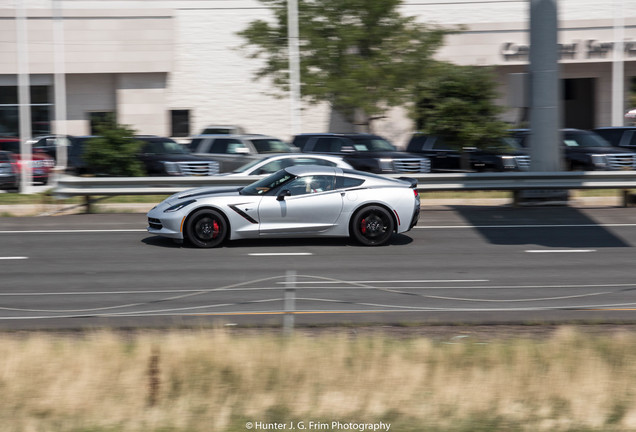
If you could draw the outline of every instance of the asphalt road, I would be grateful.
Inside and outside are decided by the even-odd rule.
[[[425,207],[417,227],[405,235],[396,235],[389,246],[370,248],[339,239],[237,241],[219,249],[205,250],[183,247],[145,232],[145,214],[111,214],[0,218],[0,328],[148,327],[221,323],[280,325],[287,311],[293,309],[295,324],[388,323],[421,323],[636,322],[636,208],[604,207],[595,208],[478,206]]]

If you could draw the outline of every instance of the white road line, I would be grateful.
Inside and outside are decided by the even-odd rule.
[[[582,227],[634,227],[636,224],[556,224],[552,225],[544,224],[536,224],[532,225],[466,225],[444,226],[415,226],[414,229],[465,229],[478,228],[476,229],[485,228],[559,228]]]
[[[147,232],[146,229],[85,229],[74,229],[72,230],[12,230],[0,231],[0,234],[13,234],[34,233],[38,234],[49,233],[101,233],[124,232]]]
[[[296,253],[291,252],[287,253],[250,253],[246,255],[251,256],[309,256],[313,255],[313,253],[305,252],[300,252]]]
[[[564,250],[556,249],[543,249],[541,250],[527,250],[524,252],[531,253],[583,253],[596,252],[596,250],[592,249],[562,249]]]
[[[347,281],[345,282],[355,284],[368,283],[449,283],[472,282],[489,282],[489,279],[470,279],[466,280],[462,279],[451,279],[447,280],[376,280],[354,281]],[[317,285],[322,284],[341,284],[346,283],[342,281],[306,281],[288,282],[284,281],[282,282],[276,282],[279,284],[294,284],[298,285],[305,284]]]
[[[154,294],[182,294],[193,293],[202,294],[233,291],[280,291],[282,287],[219,287],[221,288],[200,289],[132,290],[102,291],[78,291],[72,292],[68,291],[58,292],[0,292],[0,297],[57,296],[102,296],[125,295]],[[395,287],[402,290],[406,289],[427,291],[438,290],[469,290],[474,291],[487,290],[512,290],[543,289],[547,288],[560,289],[573,289],[592,288],[597,289],[601,288],[608,289],[612,288],[624,290],[624,289],[636,287],[636,283],[629,283],[625,284],[559,284],[537,285],[501,285],[479,286],[432,286],[434,287],[423,286]],[[337,289],[358,290],[366,290],[373,288],[386,289],[386,287],[370,287],[342,286]],[[330,290],[334,288],[330,287],[311,287],[307,289],[320,290]]]
[[[636,224],[556,224],[552,225],[542,224],[536,224],[532,225],[473,225],[435,226],[425,226],[419,225],[412,228],[415,229],[480,229],[487,228],[491,229],[498,228],[508,229],[513,228],[560,228],[583,227],[636,227]],[[147,232],[147,229],[51,229],[49,230],[0,230],[0,234],[25,234],[32,233],[36,234],[59,233],[104,233],[123,232]]]
[[[24,260],[28,259],[28,257],[22,256],[16,256],[10,257],[12,256],[9,256],[5,257],[0,257],[0,260]]]

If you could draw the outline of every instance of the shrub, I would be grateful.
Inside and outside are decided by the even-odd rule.
[[[84,155],[84,159],[88,168],[89,172],[99,175],[114,176],[143,176],[145,173],[142,163],[136,157],[140,150],[142,143],[133,138],[135,131],[126,126],[118,124],[113,121],[107,121],[97,126],[97,134],[98,136],[87,141]]]

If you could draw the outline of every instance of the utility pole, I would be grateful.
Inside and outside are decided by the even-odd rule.
[[[531,134],[530,139],[531,171],[546,171],[550,172],[562,170],[562,159],[560,145],[561,141],[560,132],[561,115],[559,103],[560,99],[560,93],[558,59],[558,46],[557,41],[558,25],[556,0],[531,0],[530,9],[530,45],[529,62],[530,110],[529,114]]]

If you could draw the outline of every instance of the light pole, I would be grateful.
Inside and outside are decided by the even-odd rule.
[[[293,136],[301,132],[300,83],[299,39],[298,16],[298,0],[287,0],[288,12],[288,41],[289,63],[289,78],[290,94],[291,116],[291,132]]]
[[[624,122],[624,62],[623,58],[624,42],[624,0],[614,0],[614,41],[613,51],[612,74],[612,126],[623,126]]]
[[[66,122],[67,113],[65,69],[64,29],[62,10],[62,0],[52,0],[53,4],[54,18],[53,25],[54,47],[54,87],[55,115],[54,134],[60,136],[65,136],[67,132]],[[56,165],[63,172],[67,164],[67,139],[56,139]]]
[[[27,31],[27,17],[23,0],[16,0],[16,25],[18,92],[19,120],[20,156],[21,169],[20,170],[20,193],[30,193],[32,181],[32,155],[30,139],[32,133],[30,104],[30,86]]]

